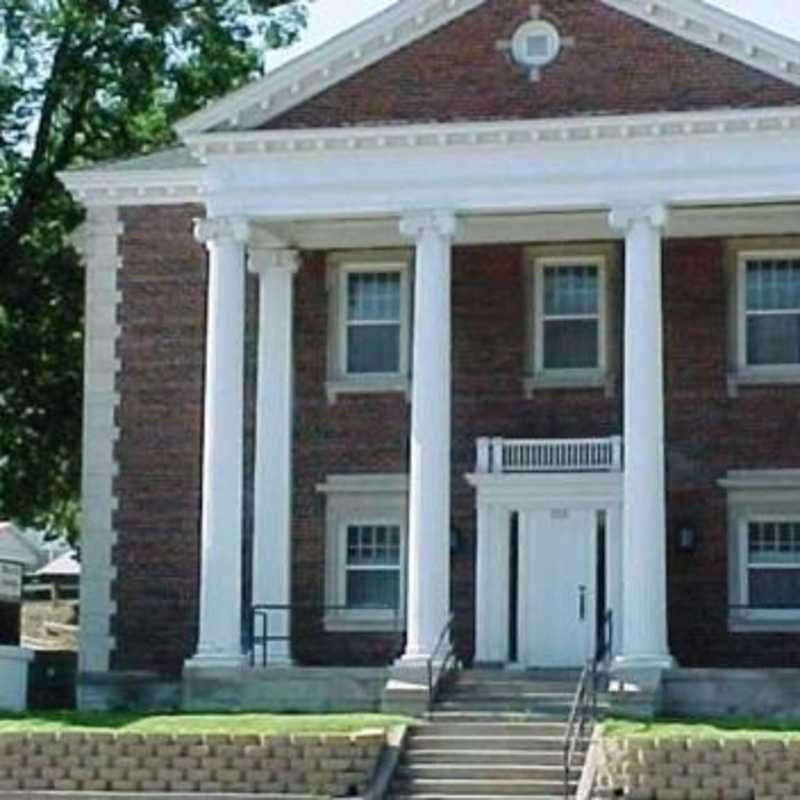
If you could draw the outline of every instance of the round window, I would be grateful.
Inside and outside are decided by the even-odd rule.
[[[514,60],[519,64],[526,67],[536,68],[546,65],[555,59],[559,52],[561,44],[559,33],[553,25],[543,20],[533,20],[522,25],[516,32],[512,40],[512,52]]]

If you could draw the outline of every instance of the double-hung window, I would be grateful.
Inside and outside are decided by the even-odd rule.
[[[401,529],[399,525],[379,523],[347,524],[345,542],[346,546],[345,567],[345,597],[348,610],[371,609],[395,610],[400,608],[401,592]]]
[[[348,376],[397,376],[405,372],[405,301],[406,291],[404,270],[400,266],[384,265],[373,265],[369,267],[345,267],[342,284],[344,317],[342,334],[343,341],[341,350],[344,374]]]
[[[740,282],[739,367],[757,374],[779,371],[800,371],[800,252],[742,253],[739,268]]]
[[[331,403],[341,394],[408,392],[410,321],[410,256],[393,250],[380,253],[354,252],[331,255],[329,262],[328,282],[329,292],[329,319],[328,362],[326,389]]]
[[[784,517],[756,517],[745,521],[746,531],[742,541],[747,551],[744,561],[746,568],[742,576],[745,583],[744,592],[747,607],[757,610],[800,610],[800,514],[796,518]]]
[[[606,368],[605,262],[601,257],[572,257],[568,258],[542,258],[535,261],[535,300],[536,306],[534,339],[535,374],[543,376],[577,378],[603,375]]]

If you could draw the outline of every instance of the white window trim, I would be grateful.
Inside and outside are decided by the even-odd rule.
[[[800,520],[800,470],[731,471],[719,484],[727,491],[728,514],[729,600],[728,628],[731,633],[800,633],[800,609],[751,609],[741,608],[749,603],[749,525],[754,522],[783,522]]]
[[[746,280],[747,266],[750,261],[763,260],[800,259],[800,249],[760,249],[739,251],[737,258],[736,281],[736,372],[731,377],[731,394],[735,396],[736,385],[763,385],[800,383],[800,364],[772,365],[750,365],[747,360],[747,285]]]
[[[329,267],[333,272],[333,281],[328,284],[333,293],[333,304],[328,304],[334,325],[329,325],[329,361],[326,394],[330,403],[334,403],[340,395],[353,394],[404,393],[408,400],[410,388],[411,278],[410,262],[407,258],[365,252],[337,256]],[[386,373],[350,373],[347,368],[348,316],[348,276],[353,273],[398,272],[401,279],[400,348],[400,367],[398,371]]]
[[[530,391],[540,388],[597,388],[606,387],[608,383],[608,267],[605,255],[582,255],[567,254],[563,256],[552,255],[536,257],[533,262],[534,323],[533,328],[533,374],[526,382],[526,388]],[[544,369],[544,362],[544,275],[546,268],[555,266],[595,266],[598,270],[598,367],[585,369]]]
[[[360,475],[330,475],[325,483],[317,486],[317,491],[326,495],[326,528],[325,601],[328,606],[344,605],[346,600],[347,556],[347,533],[350,526],[379,525],[399,527],[401,547],[400,564],[400,606],[397,618],[392,611],[361,609],[344,609],[326,612],[324,621],[326,632],[360,632],[393,633],[396,624],[399,633],[404,629],[405,619],[407,559],[408,479],[406,475],[364,474]]]

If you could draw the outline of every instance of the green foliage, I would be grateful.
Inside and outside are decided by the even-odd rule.
[[[729,739],[796,738],[800,737],[800,721],[786,721],[732,717],[730,718],[669,719],[659,719],[648,721],[621,719],[610,719],[602,723],[602,735],[606,738],[614,739],[627,738],[712,740]]]
[[[81,213],[55,175],[66,167],[151,151],[172,142],[171,123],[258,74],[265,51],[291,43],[302,30],[307,13],[304,0],[5,0],[0,6],[0,517],[60,533],[76,534],[80,464],[83,278],[77,256],[68,242],[68,235],[81,220]]]

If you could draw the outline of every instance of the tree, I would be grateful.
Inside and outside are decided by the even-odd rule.
[[[305,25],[307,9],[303,0],[5,0],[0,15],[0,515],[56,533],[76,534],[80,467],[83,275],[67,234],[81,221],[82,213],[57,180],[57,173],[69,166],[152,151],[173,141],[172,122],[257,75],[266,51],[292,43]]]

